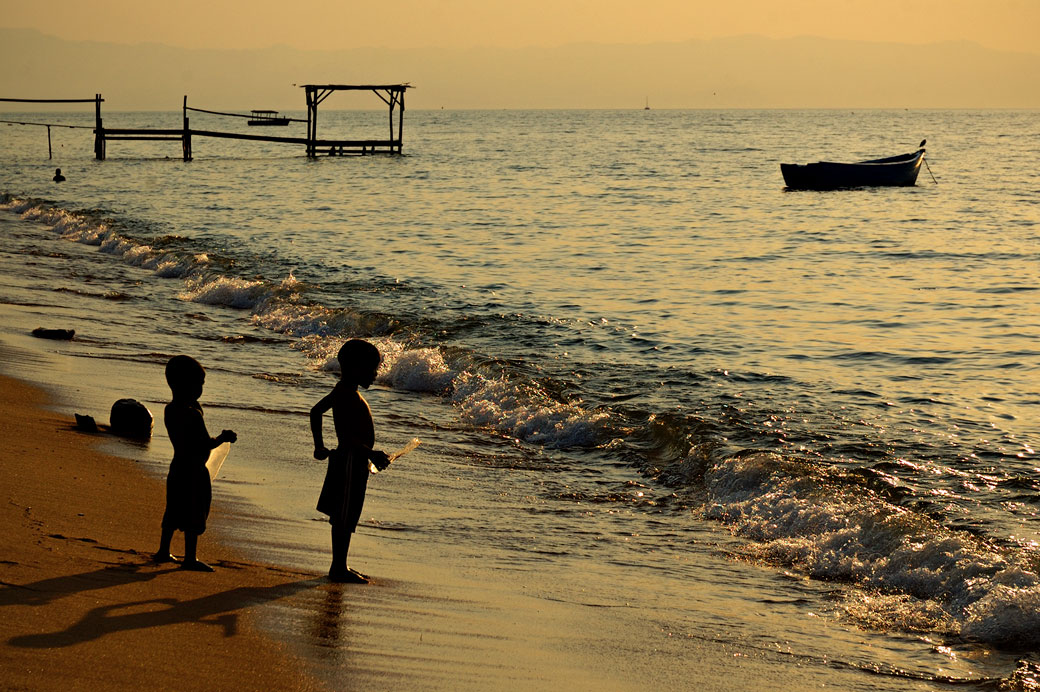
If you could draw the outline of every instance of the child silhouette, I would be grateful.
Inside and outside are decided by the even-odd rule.
[[[182,354],[169,359],[164,373],[172,393],[172,401],[165,407],[164,420],[174,452],[167,479],[166,508],[163,516],[160,546],[154,557],[156,562],[176,562],[169,550],[174,531],[183,530],[185,539],[185,554],[182,569],[212,573],[213,568],[197,559],[197,540],[205,530],[211,501],[211,482],[206,464],[211,450],[224,442],[236,442],[237,436],[232,430],[223,430],[216,439],[209,436],[198,400],[202,393],[205,377],[205,369],[194,359]]]
[[[374,381],[381,359],[379,352],[370,342],[355,339],[345,342],[337,356],[341,370],[341,381],[312,408],[310,415],[311,428],[314,441],[314,457],[320,460],[329,459],[328,469],[316,509],[330,517],[332,545],[332,562],[328,578],[335,582],[365,584],[369,578],[346,565],[351,536],[359,520],[368,482],[370,460],[380,470],[391,462],[384,452],[374,450],[374,426],[370,408],[358,391],[358,387],[367,389]],[[332,409],[338,448],[330,451],[323,444],[323,414]]]

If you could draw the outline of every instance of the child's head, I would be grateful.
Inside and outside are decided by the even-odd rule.
[[[165,369],[165,376],[168,384],[175,398],[186,397],[196,401],[201,395],[205,377],[205,370],[195,359],[185,355],[178,355],[171,358],[168,362]]]
[[[358,339],[351,339],[342,346],[337,355],[341,370],[341,378],[344,380],[367,389],[374,380],[381,361],[381,356],[377,348],[369,342]]]

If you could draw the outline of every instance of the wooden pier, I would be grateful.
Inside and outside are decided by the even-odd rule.
[[[103,100],[99,93],[92,99],[38,99],[16,98],[0,98],[0,102],[31,103],[96,103],[97,126],[100,126],[100,104]],[[48,138],[48,154],[49,159],[53,158],[51,142],[51,127],[75,129],[91,129],[87,126],[64,124],[31,122],[7,120],[0,120],[4,123],[31,126],[46,126]]]
[[[307,137],[301,137],[191,129],[188,118],[188,110],[212,113],[222,116],[249,117],[236,113],[226,113],[198,108],[189,108],[184,96],[184,126],[178,130],[140,129],[103,129],[99,115],[95,149],[99,160],[105,159],[105,143],[110,139],[137,139],[180,140],[185,162],[191,160],[191,141],[193,137],[212,137],[305,146],[308,157],[314,158],[320,155],[337,156],[379,154],[400,154],[404,148],[405,106],[405,92],[413,87],[409,84],[304,84],[307,97],[307,120],[290,119],[295,122],[307,122]],[[368,91],[378,96],[388,105],[390,136],[386,139],[323,139],[318,137],[318,105],[332,94],[341,91]]]
[[[307,123],[306,137],[299,137],[191,129],[188,113],[194,111],[223,116],[252,118],[252,115],[221,112],[188,107],[186,95],[183,104],[183,122],[181,128],[171,129],[141,128],[105,128],[101,112],[102,95],[96,94],[94,99],[0,99],[4,101],[47,103],[95,103],[94,152],[96,160],[105,160],[107,156],[107,144],[111,141],[181,141],[184,162],[193,159],[192,147],[193,139],[198,137],[231,139],[290,144],[304,146],[307,157],[328,156],[363,155],[382,153],[401,155],[403,151],[404,96],[410,84],[375,85],[349,85],[327,84],[322,85],[304,85],[307,108],[307,119],[285,118],[290,121]],[[373,91],[389,108],[389,135],[387,139],[323,139],[318,137],[318,105],[336,91]],[[44,125],[40,123],[17,123]]]
[[[406,90],[411,86],[406,84],[390,85],[327,85],[304,85],[307,107],[307,155],[312,158],[323,152],[329,155],[359,154],[374,153],[381,150],[390,153],[402,154],[403,140],[404,98]],[[318,107],[328,96],[337,91],[372,91],[386,103],[389,109],[389,138],[385,140],[319,140],[317,136]],[[395,107],[398,111],[397,134],[395,139],[394,117]]]
[[[307,120],[290,119],[297,122],[307,122],[307,137],[297,137],[194,129],[190,128],[189,111],[201,112],[224,116],[251,117],[243,114],[219,112],[188,107],[185,95],[183,107],[183,126],[179,129],[121,128],[104,128],[100,114],[100,100],[98,101],[95,134],[95,158],[105,160],[108,141],[144,140],[159,141],[181,141],[184,161],[193,159],[192,146],[193,138],[205,137],[303,145],[307,156],[313,158],[320,156],[368,155],[378,153],[401,154],[403,150],[404,95],[410,84],[390,85],[304,85],[307,107]],[[372,91],[382,99],[389,109],[389,139],[322,139],[318,137],[318,106],[335,91]]]

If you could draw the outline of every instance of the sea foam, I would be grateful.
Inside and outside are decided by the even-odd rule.
[[[119,234],[104,222],[93,219],[85,215],[36,203],[30,200],[12,199],[0,207],[19,214],[23,219],[40,223],[49,226],[65,240],[91,246],[96,246],[99,251],[122,258],[128,264],[152,271],[161,278],[184,278],[207,265],[210,259],[204,254],[198,254],[181,256],[156,250],[149,245],[131,240]]]
[[[181,299],[202,304],[223,306],[241,309],[250,309],[255,307],[268,297],[267,287],[264,282],[257,280],[248,280],[218,275],[216,276],[202,276],[189,279],[186,290],[180,294]]]
[[[900,619],[932,623],[935,628],[958,631],[965,638],[993,643],[1040,646],[1040,580],[1029,556],[995,546],[970,534],[949,529],[926,516],[891,503],[844,477],[841,471],[765,452],[736,455],[713,464],[703,475],[707,496],[704,515],[730,525],[736,533],[753,541],[746,548],[749,558],[800,569],[816,578],[849,583],[880,594],[911,596],[892,612],[890,626],[900,626]],[[879,612],[869,612],[870,624],[878,625]]]
[[[127,264],[154,272],[157,277],[184,279],[184,289],[178,296],[185,301],[249,311],[251,323],[261,328],[297,338],[292,347],[303,353],[317,370],[338,371],[335,355],[346,338],[363,337],[374,341],[384,357],[377,379],[383,385],[401,390],[444,395],[458,410],[462,422],[537,445],[560,448],[598,445],[609,417],[606,412],[586,409],[580,403],[556,401],[533,382],[500,373],[486,373],[460,355],[458,362],[449,362],[440,349],[432,347],[407,348],[389,336],[395,328],[394,320],[384,315],[362,313],[346,308],[334,309],[304,301],[304,287],[291,275],[277,282],[228,276],[213,270],[209,255],[167,252],[123,236],[103,223],[87,216],[15,198],[2,205],[26,219],[49,225],[66,240],[96,246],[100,251],[122,259]]]
[[[587,410],[578,404],[556,401],[533,383],[515,380],[503,375],[491,376],[465,371],[455,379],[452,399],[459,408],[461,420],[477,427],[492,429],[501,434],[548,447],[570,447],[591,446],[600,443],[609,416],[606,412]]]

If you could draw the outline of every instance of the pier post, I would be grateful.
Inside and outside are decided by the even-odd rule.
[[[394,110],[396,103],[397,93],[388,90],[388,95],[391,97],[388,103],[389,119],[389,150],[391,153],[394,149],[393,141],[394,139]]]
[[[183,102],[183,132],[182,139],[183,161],[192,161],[192,153],[191,132],[189,126],[189,119],[187,115],[187,97],[185,94]]]
[[[102,100],[100,94],[96,94],[95,98],[96,112],[95,137],[94,147],[96,160],[100,161],[105,159],[105,137],[101,115],[101,104]]]
[[[188,126],[188,119],[185,118],[182,138],[183,160],[187,162],[192,160],[192,149],[191,132]]]
[[[398,132],[398,140],[397,153],[401,155],[403,148],[403,128],[405,105],[404,103],[405,91],[401,90],[399,97],[399,109]]]
[[[306,99],[308,112],[307,117],[307,134],[306,155],[310,158],[314,158],[316,154],[317,109],[316,87],[308,85],[306,88]]]

